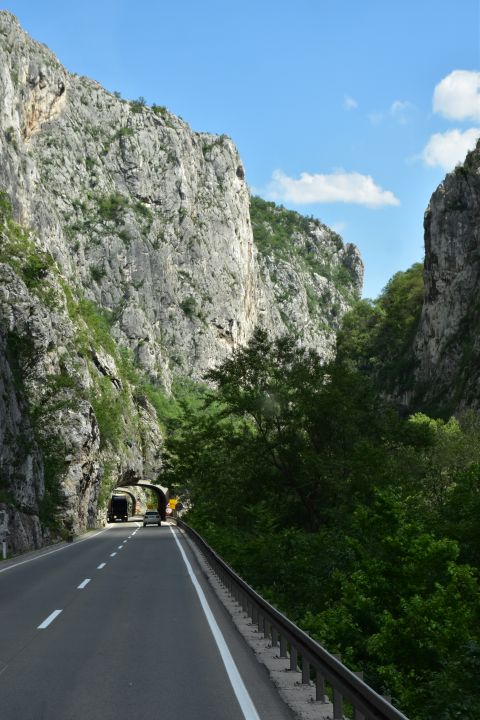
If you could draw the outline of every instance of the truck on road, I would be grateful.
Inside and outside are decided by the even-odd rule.
[[[108,522],[124,521],[128,521],[128,505],[126,496],[122,495],[113,495],[109,501],[108,514],[107,516]]]

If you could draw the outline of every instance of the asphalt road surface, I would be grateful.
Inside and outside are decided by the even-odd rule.
[[[191,551],[178,530],[165,524],[160,528],[133,522],[114,525],[81,541],[0,563],[0,720],[122,720],[151,717],[166,720],[291,720],[292,716],[272,686],[264,667],[259,664],[204,578]]]

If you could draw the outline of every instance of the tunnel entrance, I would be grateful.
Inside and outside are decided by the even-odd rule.
[[[133,514],[136,514],[138,502],[137,498],[132,493],[125,489],[127,487],[138,487],[152,491],[156,496],[157,508],[162,520],[166,520],[166,510],[168,498],[168,489],[155,484],[141,481],[137,481],[126,479],[118,483],[118,484],[113,492],[126,493],[124,494],[129,495],[132,500],[132,507],[134,510]]]

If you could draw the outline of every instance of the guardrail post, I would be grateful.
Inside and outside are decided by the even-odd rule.
[[[343,699],[340,691],[333,687],[333,720],[343,720]]]
[[[264,634],[265,619],[262,613],[259,612],[258,621],[258,629],[259,633],[263,633]]]
[[[306,657],[302,657],[302,684],[310,684],[310,663],[304,658]]]
[[[293,671],[297,671],[298,663],[298,657],[297,648],[291,645],[290,648],[290,670]]]
[[[276,647],[278,643],[278,632],[276,628],[272,626],[271,629],[271,633],[272,647]]]
[[[325,688],[325,679],[321,672],[317,668],[316,673],[316,701],[323,703],[329,702],[327,697],[326,699]]]
[[[280,657],[285,658],[287,657],[287,641],[285,637],[281,633],[280,638]]]

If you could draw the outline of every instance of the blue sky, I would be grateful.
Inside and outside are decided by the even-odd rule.
[[[86,0],[74,4],[59,0],[12,0],[2,6],[14,13],[31,36],[49,46],[70,71],[94,78],[108,89],[130,99],[145,97],[148,103],[164,105],[188,122],[194,130],[228,134],[237,144],[246,169],[247,182],[255,193],[321,220],[359,247],[366,265],[364,296],[376,297],[392,275],[423,259],[423,215],[431,194],[480,133],[480,0],[244,0],[236,3],[216,0],[185,0],[177,3],[161,0]]]

